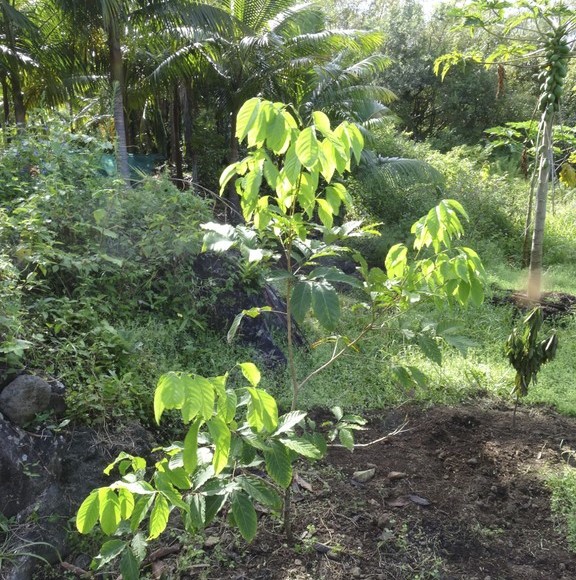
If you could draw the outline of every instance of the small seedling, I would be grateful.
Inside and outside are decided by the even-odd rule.
[[[547,338],[538,342],[538,335],[543,323],[541,308],[536,306],[524,319],[522,325],[514,328],[507,340],[505,347],[505,353],[510,363],[516,371],[515,385],[511,393],[516,396],[512,425],[515,429],[516,412],[520,397],[527,396],[530,383],[536,383],[538,373],[542,365],[554,359],[558,344],[558,339],[555,331]]]

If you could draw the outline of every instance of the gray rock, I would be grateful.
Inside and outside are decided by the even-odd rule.
[[[52,390],[49,384],[44,380],[38,377],[31,375],[20,375],[5,387],[0,394],[0,412],[17,425],[22,426],[28,423],[39,413],[43,412],[49,408]]]

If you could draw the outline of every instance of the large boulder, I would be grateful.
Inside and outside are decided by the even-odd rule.
[[[30,422],[36,415],[45,411],[50,407],[52,392],[51,385],[41,378],[33,375],[20,375],[7,385],[0,393],[0,412],[9,419],[16,425],[23,426]]]

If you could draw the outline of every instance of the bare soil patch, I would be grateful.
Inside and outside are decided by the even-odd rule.
[[[264,520],[256,541],[246,547],[223,528],[208,530],[217,539],[209,564],[190,564],[189,569],[176,572],[168,558],[156,566],[157,574],[162,567],[167,577],[187,579],[202,578],[218,580],[391,579],[430,578],[480,580],[510,579],[525,580],[576,579],[576,556],[569,551],[561,529],[550,513],[550,495],[542,476],[544,471],[565,465],[576,445],[576,421],[545,409],[520,409],[515,431],[511,429],[512,407],[485,403],[455,407],[440,407],[425,411],[413,409],[372,418],[369,430],[361,434],[360,441],[376,440],[407,418],[409,430],[387,442],[349,452],[335,447],[324,462],[300,470],[302,485],[294,486],[296,546],[287,546],[278,522]],[[359,484],[352,479],[354,471],[373,469],[376,475],[368,482]]]

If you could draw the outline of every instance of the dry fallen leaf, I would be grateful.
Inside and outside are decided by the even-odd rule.
[[[411,502],[418,504],[416,505],[424,506],[428,506],[432,503],[427,499],[417,495],[409,495],[408,497]]]

